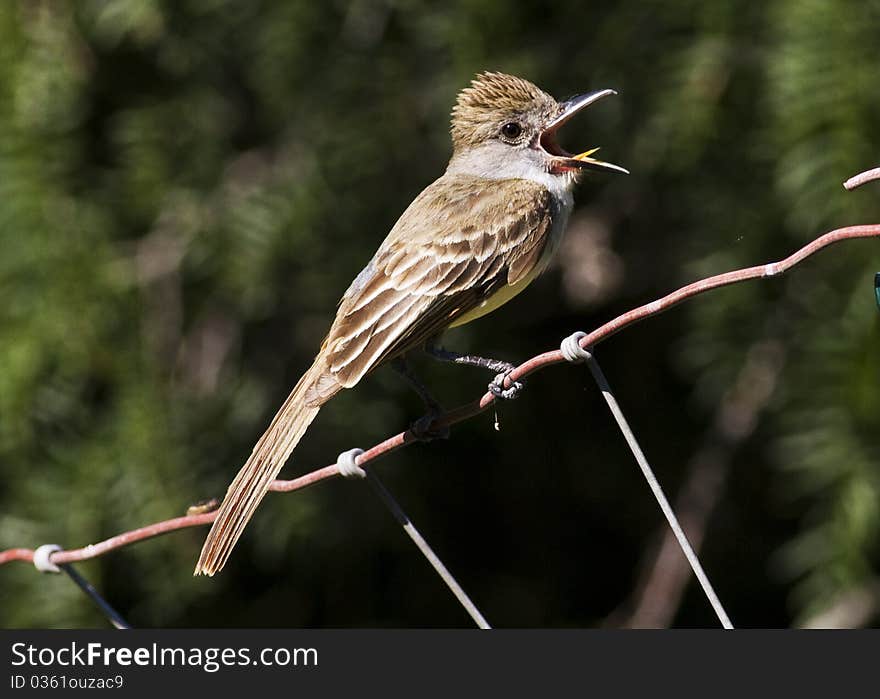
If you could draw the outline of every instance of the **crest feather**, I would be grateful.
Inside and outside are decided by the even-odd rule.
[[[512,119],[524,113],[550,114],[558,105],[554,98],[529,81],[512,75],[496,72],[484,72],[477,75],[468,87],[460,92],[452,112],[451,133],[455,149],[468,145],[473,145],[490,136],[505,119]]]

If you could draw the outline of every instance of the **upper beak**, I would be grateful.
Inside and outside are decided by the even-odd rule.
[[[560,148],[556,142],[555,134],[558,129],[577,113],[586,107],[608,96],[618,94],[614,89],[604,89],[576,96],[562,103],[560,112],[545,127],[540,138],[541,144],[549,154],[565,158],[566,165],[578,168],[617,172],[625,174],[629,174],[628,170],[619,166],[589,157],[597,148],[592,149],[576,155],[571,155]]]

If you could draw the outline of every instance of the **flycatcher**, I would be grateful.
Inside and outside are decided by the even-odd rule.
[[[560,241],[573,204],[572,190],[584,169],[625,172],[623,168],[591,158],[596,149],[572,156],[557,143],[557,130],[581,109],[615,92],[611,89],[591,92],[560,103],[527,80],[505,74],[488,72],[479,75],[459,94],[452,112],[451,129],[453,153],[445,173],[418,195],[396,223],[371,260],[343,295],[334,321],[313,364],[296,385],[228,489],[200,555],[195,573],[211,575],[220,570],[262,498],[323,404],[344,388],[351,388],[380,365],[426,345],[447,329],[486,315],[522,291],[547,266]],[[503,397],[503,374],[494,384],[493,392]]]

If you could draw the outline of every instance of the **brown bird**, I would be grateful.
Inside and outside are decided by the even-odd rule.
[[[323,405],[341,389],[353,387],[373,369],[431,342],[445,330],[485,315],[517,295],[546,268],[561,239],[573,203],[572,189],[585,169],[626,172],[623,168],[591,158],[596,149],[574,156],[558,146],[556,131],[579,110],[615,92],[601,89],[560,103],[526,79],[490,72],[480,74],[458,96],[451,122],[453,153],[445,173],[416,197],[342,298],[335,319],[313,364],[299,381],[229,487],[202,550],[194,573],[212,575],[220,570],[269,486]],[[513,368],[506,363],[445,353],[441,356],[498,370]],[[489,386],[498,397],[511,397],[501,375]]]

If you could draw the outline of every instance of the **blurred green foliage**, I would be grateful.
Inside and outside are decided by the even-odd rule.
[[[632,170],[629,178],[596,177],[581,186],[566,255],[531,291],[487,319],[451,334],[448,345],[520,360],[698,277],[779,258],[831,227],[880,221],[878,185],[847,193],[840,182],[880,161],[880,107],[875,54],[880,38],[880,3],[849,0],[577,3],[391,0],[241,2],[229,0],[24,0],[0,7],[0,548],[56,542],[71,548],[184,511],[189,503],[221,493],[321,342],[338,298],[410,200],[442,170],[449,153],[447,119],[455,94],[479,70],[494,69],[524,75],[559,97],[610,86],[622,92],[566,128],[571,148],[603,145],[603,156]],[[699,446],[717,439],[711,420],[755,347],[772,345],[780,358],[765,405],[732,452],[726,484],[706,531],[704,560],[736,624],[778,627],[801,622],[857,590],[876,588],[880,561],[880,324],[871,284],[880,264],[877,241],[861,241],[827,250],[783,278],[720,290],[624,332],[599,348],[599,357],[662,481],[675,492]],[[487,415],[456,429],[448,442],[418,445],[381,462],[380,473],[489,618],[497,626],[595,626],[626,602],[639,574],[639,558],[661,527],[660,516],[585,370],[564,366],[534,376],[522,400],[499,408],[500,433]],[[190,577],[204,530],[162,537],[81,565],[83,571],[136,626],[461,626],[469,622],[374,497],[360,484],[334,481],[297,494],[267,497],[224,573],[211,580]],[[419,414],[419,402],[385,369],[324,409],[284,473],[300,473],[399,430]],[[0,624],[7,626],[104,626],[102,618],[68,581],[14,563],[0,569]],[[478,371],[418,363],[446,405],[474,397],[487,380]],[[692,586],[675,616],[677,625],[713,625],[712,613]]]

